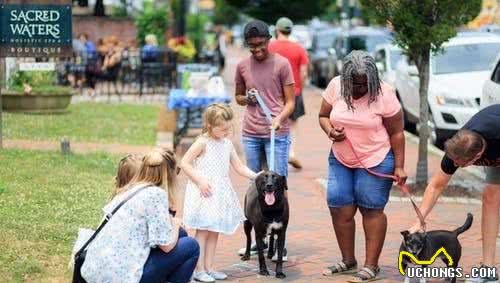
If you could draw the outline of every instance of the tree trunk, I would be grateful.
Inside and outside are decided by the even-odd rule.
[[[428,180],[428,146],[429,128],[428,124],[429,118],[428,93],[429,79],[429,68],[430,50],[421,55],[421,60],[418,60],[417,65],[419,75],[419,88],[420,108],[419,121],[420,125],[419,130],[419,147],[416,179],[416,183],[422,185],[426,185]]]
[[[94,16],[100,17],[104,17],[105,15],[105,9],[104,5],[103,0],[96,0],[94,10]]]

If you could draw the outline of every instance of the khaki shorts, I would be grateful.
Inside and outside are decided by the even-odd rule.
[[[500,185],[500,167],[485,167],[486,177],[486,183],[491,184],[495,184]]]

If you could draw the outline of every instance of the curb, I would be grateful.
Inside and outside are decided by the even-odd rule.
[[[477,205],[481,205],[483,201],[476,199],[472,198],[456,197],[447,197],[443,196],[438,199],[437,203],[443,203],[462,204]],[[410,202],[409,198],[408,197],[404,197],[390,196],[389,199],[390,202]],[[325,193],[327,186],[327,180],[322,178],[318,178],[314,180],[320,185],[320,186],[323,193]],[[417,196],[413,198],[415,201],[419,202],[423,201],[421,196]]]

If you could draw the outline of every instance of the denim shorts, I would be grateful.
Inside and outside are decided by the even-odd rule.
[[[243,136],[242,141],[244,148],[247,166],[255,172],[261,171],[266,160],[270,160],[270,138],[261,138],[257,137]],[[291,141],[288,134],[275,137],[275,172],[280,175],[287,177],[288,175],[288,169],[289,149]],[[264,151],[266,159],[264,161]]]
[[[329,207],[342,207],[351,205],[355,205],[360,207],[372,209],[380,209],[384,208],[388,201],[393,181],[391,179],[374,176],[362,168],[351,168],[347,167],[338,161],[330,149],[329,162],[329,170],[327,194],[327,202]],[[382,162],[377,166],[370,168],[376,172],[387,174],[393,174],[394,170],[394,156],[391,150]]]

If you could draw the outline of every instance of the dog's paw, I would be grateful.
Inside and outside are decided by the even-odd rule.
[[[260,269],[259,274],[265,276],[269,276],[270,274],[268,270],[264,269],[265,270],[261,270]]]
[[[243,257],[242,255],[240,259],[243,261],[247,261],[250,260],[250,255],[243,255]]]
[[[287,278],[286,277],[286,275],[282,272],[277,272],[275,277],[281,279]]]

